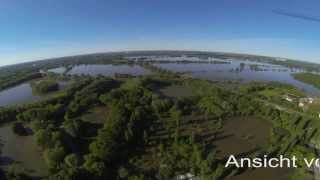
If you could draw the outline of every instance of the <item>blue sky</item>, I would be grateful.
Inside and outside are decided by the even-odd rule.
[[[316,0],[303,1],[299,0],[271,0],[265,1],[257,0],[184,0],[43,0],[0,0],[0,65],[10,64],[45,58],[105,51],[168,49],[221,51],[256,54],[286,57],[316,62],[320,62],[320,22],[276,14],[272,10],[278,10],[320,18],[320,1]]]

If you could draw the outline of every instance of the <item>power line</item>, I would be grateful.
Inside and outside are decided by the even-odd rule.
[[[300,19],[316,22],[320,22],[320,18],[312,16],[310,16],[302,14],[295,13],[291,12],[287,12],[282,10],[273,10],[272,12],[279,15],[295,18]]]

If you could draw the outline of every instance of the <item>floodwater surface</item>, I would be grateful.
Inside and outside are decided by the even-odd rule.
[[[119,74],[128,74],[136,76],[141,75],[145,75],[150,74],[150,72],[140,66],[136,65],[114,65],[110,64],[100,65],[96,65],[90,64],[92,65],[78,65],[72,68],[67,74],[74,75],[90,75],[95,76],[100,75],[109,76],[113,76],[118,73]]]
[[[34,93],[30,84],[30,82],[27,82],[4,90],[0,92],[0,108],[2,105],[2,107],[18,105],[35,102],[49,97],[54,94],[54,92],[42,95]],[[67,86],[68,82],[61,81],[60,83],[59,81],[59,89],[61,90],[65,88]]]
[[[229,119],[225,121],[222,129],[222,133],[217,136],[218,140],[214,143],[216,147],[217,151],[217,156],[220,158],[227,159],[231,155],[246,157],[257,149],[264,149],[268,145],[270,133],[270,129],[272,128],[272,124],[266,120],[261,120],[254,117],[245,117],[241,118],[235,118]],[[292,174],[295,169],[285,168],[259,168],[255,169],[250,169],[238,175],[226,179],[239,180],[251,180],[264,179],[268,176],[268,179],[287,180],[291,179]]]
[[[203,79],[215,81],[240,81],[244,82],[257,81],[275,81],[279,82],[293,85],[306,92],[311,96],[320,96],[320,90],[316,88],[311,85],[304,83],[294,79],[290,74],[296,72],[300,72],[303,70],[296,69],[292,69],[276,65],[268,64],[257,63],[248,61],[241,61],[235,60],[228,63],[223,64],[205,63],[160,63],[156,64],[156,66],[167,69],[173,71],[187,74],[193,77]]]
[[[48,174],[47,164],[46,166],[42,153],[36,144],[32,136],[19,136],[13,133],[11,126],[11,123],[0,126],[0,138],[1,144],[0,167],[8,168],[13,164],[16,171],[21,172],[25,172],[29,175],[36,177],[42,177]]]

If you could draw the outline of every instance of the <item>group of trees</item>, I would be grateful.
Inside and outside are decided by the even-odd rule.
[[[119,174],[114,174],[122,163],[126,162],[128,156],[135,151],[135,149],[144,143],[144,137],[145,133],[155,117],[151,108],[152,94],[146,89],[142,87],[124,88],[116,89],[107,94],[101,96],[101,101],[106,104],[109,109],[110,107],[110,116],[103,128],[99,130],[96,140],[89,145],[90,153],[87,157],[85,163],[85,168],[92,174],[97,177],[117,177]],[[103,163],[106,169],[100,170],[94,168],[91,166],[98,167],[103,167],[97,165]]]
[[[118,85],[113,80],[101,78],[92,81],[88,80],[84,86],[75,90],[72,86],[68,91],[61,99],[39,106],[34,105],[19,112],[16,118],[22,122],[30,122],[33,130],[35,140],[44,152],[44,158],[49,168],[50,172],[49,179],[83,179],[92,178],[99,179],[109,177],[118,177],[117,171],[120,165],[126,161],[126,157],[144,142],[149,127],[152,121],[155,117],[151,104],[152,100],[152,93],[143,87],[138,82],[136,86],[124,86],[121,88],[114,88]],[[97,104],[103,104],[109,109],[110,113],[103,128],[98,131],[98,134],[86,149],[85,145],[84,132],[87,127],[79,118],[80,113]]]
[[[48,93],[53,91],[57,91],[59,88],[59,86],[58,82],[52,79],[48,79],[46,80],[41,80],[34,82],[31,83],[31,86],[34,92],[35,91],[37,93],[43,93],[41,94]]]
[[[90,106],[94,105],[95,103],[99,102],[99,95],[109,90],[118,86],[118,83],[114,80],[102,77],[93,80],[91,79],[84,80],[87,84],[83,89],[79,90],[77,90],[72,100],[69,104],[67,109],[66,116],[68,118],[72,118],[78,116]]]

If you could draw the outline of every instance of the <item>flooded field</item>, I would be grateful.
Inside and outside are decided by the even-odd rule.
[[[228,120],[224,122],[222,131],[217,137],[218,140],[214,143],[218,152],[218,156],[221,158],[224,158],[230,155],[230,154],[237,155],[245,154],[267,145],[268,143],[269,135],[272,124],[267,121],[257,119],[253,117],[248,117],[246,118],[233,118]]]
[[[5,124],[7,125],[0,126],[0,130],[1,150],[2,151],[0,160],[1,160],[0,166],[6,168],[13,164],[16,170],[22,172],[26,172],[30,175],[34,177],[42,177],[47,175],[48,171],[47,167],[42,156],[42,152],[40,150],[36,145],[34,140],[32,136],[18,136],[14,134],[11,128],[11,124]]]
[[[320,96],[320,90],[319,90],[311,85],[304,83],[294,79],[290,74],[296,72],[300,72],[303,70],[295,69],[291,69],[283,67],[277,65],[257,63],[253,62],[245,61],[230,61],[232,62],[222,64],[206,63],[161,63],[155,64],[156,66],[177,72],[184,73],[193,77],[203,79],[215,81],[240,81],[244,82],[255,81],[275,81],[279,82],[293,85],[305,91],[312,96]]]
[[[20,104],[29,103],[37,101],[41,99],[41,96],[34,95],[32,91],[32,89],[29,83],[24,83],[17,86],[4,90],[0,92],[0,106],[8,106]]]
[[[217,155],[221,158],[227,158],[231,155],[240,156],[246,156],[255,150],[267,146],[268,144],[269,135],[272,124],[267,121],[258,119],[253,117],[248,117],[246,118],[234,118],[226,121],[223,126],[222,133],[217,136],[218,140],[214,143],[217,149]],[[266,176],[269,179],[273,179],[286,180],[290,179],[293,169],[283,168],[257,168],[259,169],[248,170],[241,174],[229,179],[236,180],[251,180],[264,179]]]

